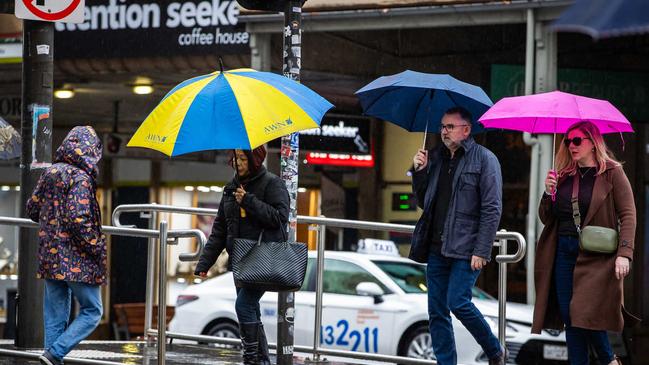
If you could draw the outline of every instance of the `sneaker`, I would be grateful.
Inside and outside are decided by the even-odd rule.
[[[39,356],[39,360],[42,365],[62,365],[62,361],[55,358],[49,351],[45,351],[42,355]]]

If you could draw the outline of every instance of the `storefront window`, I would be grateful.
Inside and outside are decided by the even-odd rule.
[[[4,225],[0,225],[0,318],[5,318],[8,304],[8,291],[17,289],[17,268],[18,228],[13,226]],[[0,216],[17,217],[19,213],[20,192],[18,186],[11,186],[5,185],[0,187]]]

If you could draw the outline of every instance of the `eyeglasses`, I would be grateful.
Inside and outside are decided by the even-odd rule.
[[[566,147],[570,147],[571,142],[572,143],[576,146],[580,146],[583,140],[587,140],[585,139],[591,140],[591,138],[585,137],[575,137],[571,139],[567,138],[566,137],[563,141]]]
[[[442,132],[444,130],[448,131],[446,132],[451,132],[453,131],[455,127],[467,126],[468,127],[470,125],[466,124],[460,124],[456,125],[452,124],[441,124],[440,127],[440,132]]]

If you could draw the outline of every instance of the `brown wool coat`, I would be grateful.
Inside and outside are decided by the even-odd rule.
[[[619,219],[619,240],[617,254],[605,255],[580,252],[575,266],[573,284],[573,295],[570,305],[570,314],[572,325],[581,328],[621,332],[624,325],[630,326],[636,324],[639,320],[626,312],[623,306],[623,281],[615,278],[615,262],[617,255],[633,259],[636,224],[636,210],[631,186],[621,166],[608,163],[605,173],[596,176],[589,208],[585,218],[582,218],[582,226],[592,225],[613,228],[618,228]],[[553,278],[553,270],[557,241],[557,221],[551,210],[552,204],[551,198],[544,194],[539,207],[539,217],[545,226],[537,244],[535,264],[535,277],[536,299],[532,329],[532,333],[539,333],[543,329],[563,329],[564,325],[560,315]],[[559,185],[565,180],[560,178]]]

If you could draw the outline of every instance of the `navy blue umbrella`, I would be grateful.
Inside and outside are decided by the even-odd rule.
[[[407,70],[398,74],[378,78],[356,92],[359,98],[365,114],[389,121],[411,132],[439,132],[441,121],[445,111],[453,107],[460,106],[468,110],[473,115],[473,122],[472,133],[479,133],[484,129],[477,122],[478,118],[488,110],[493,103],[487,95],[480,87],[463,82],[445,74],[430,74]]]
[[[645,0],[578,0],[565,11],[552,25],[553,30],[584,33],[595,39],[645,33],[649,33],[649,1]]]

